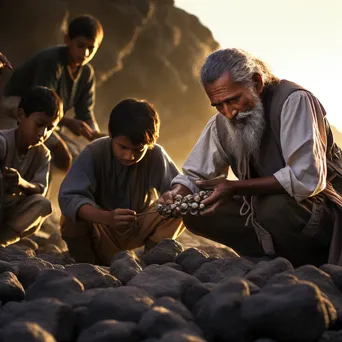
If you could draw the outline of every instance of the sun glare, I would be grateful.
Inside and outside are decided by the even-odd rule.
[[[342,23],[340,19],[342,11],[342,0],[327,0],[323,2],[319,0],[257,0],[243,0],[239,1],[221,0],[176,0],[174,4],[190,13],[197,15],[203,24],[209,28],[222,47],[237,47],[245,49],[268,63],[277,76],[296,82],[314,93],[323,104],[328,114],[329,121],[342,132],[342,111],[340,106],[342,70],[340,66],[342,62]]]

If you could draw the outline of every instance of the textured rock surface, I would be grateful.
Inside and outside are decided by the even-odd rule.
[[[110,268],[88,264],[71,264],[67,265],[53,264],[40,259],[41,245],[37,250],[37,254],[26,245],[14,246],[0,250],[0,298],[2,305],[0,312],[0,341],[75,342],[103,342],[116,340],[124,342],[166,342],[170,341],[199,342],[233,341],[242,342],[311,342],[340,341],[342,335],[341,322],[342,294],[340,290],[340,278],[342,267],[327,265],[318,268],[308,265],[294,269],[288,261],[282,258],[254,263],[229,251],[224,257],[212,257],[201,250],[192,248],[183,250],[183,245],[165,240],[148,252],[162,264],[147,265],[133,252],[123,251],[114,258]],[[113,274],[127,280],[121,283]],[[125,266],[133,268],[125,273]]]
[[[57,342],[53,335],[46,331],[41,326],[36,323],[27,322],[23,322],[19,321],[20,322],[16,322],[9,324],[11,325],[6,326],[2,333],[2,337],[1,342],[13,342],[17,341],[34,342]]]
[[[22,285],[18,280],[15,274],[14,274],[10,272],[5,272],[0,274],[0,300],[3,304],[4,303],[11,301],[20,301],[24,299],[25,297],[25,291]]]
[[[101,288],[114,287],[121,286],[120,281],[113,276],[106,272],[102,269],[100,267],[89,264],[83,263],[85,264],[75,264],[64,267],[66,271],[78,279],[83,285],[84,289]]]
[[[165,239],[159,243],[156,247],[152,249],[143,255],[142,259],[147,265],[156,264],[160,265],[165,264],[169,262],[171,263],[175,261],[177,257],[183,250],[183,246],[175,240],[169,239]]]
[[[139,287],[145,290],[154,297],[159,297],[168,296],[172,297],[176,299],[180,299],[183,293],[187,287],[191,286],[199,281],[194,277],[185,273],[163,265],[149,265],[141,272],[133,278],[128,284],[130,285]]]
[[[122,284],[126,284],[136,275],[142,270],[142,268],[137,257],[134,252],[128,251],[121,251],[115,255],[110,267],[110,274],[117,278]]]
[[[137,324],[132,322],[121,322],[113,320],[104,320],[96,323],[91,326],[87,329],[85,329],[79,337],[77,342],[108,342],[112,341],[129,342],[138,342],[140,339],[137,330]]]
[[[54,227],[45,229],[54,235],[47,239],[36,236],[6,248],[0,247],[0,341],[79,342],[93,341],[196,342],[234,341],[238,342],[341,341],[342,267],[325,265],[319,269],[307,265],[294,270],[289,262],[282,258],[259,262],[255,260],[242,258],[229,247],[202,244],[203,240],[197,236],[191,243],[191,249],[183,250],[182,246],[169,240],[164,241],[140,259],[135,253],[124,251],[115,256],[110,268],[83,264],[74,264],[66,252],[66,245]],[[61,29],[68,18],[83,13],[89,13],[100,19],[105,29],[105,39],[93,62],[97,77],[97,92],[96,115],[105,131],[109,112],[118,101],[126,97],[147,98],[156,105],[162,121],[160,142],[177,162],[181,163],[187,155],[211,113],[209,104],[198,81],[198,69],[205,56],[218,47],[209,30],[202,26],[198,19],[175,7],[172,0],[33,0],[1,1],[0,20],[0,49],[8,56],[15,68],[41,48],[62,43]],[[10,73],[6,71],[0,79],[0,92]]]
[[[0,21],[2,29],[0,33],[0,48],[10,59],[14,67],[18,66],[26,59],[42,48],[63,43],[63,29],[68,19],[80,14],[89,13],[98,18],[103,25],[105,33],[103,42],[92,63],[96,72],[97,90],[96,114],[103,129],[107,130],[107,121],[110,111],[117,102],[126,97],[147,98],[154,103],[161,116],[161,142],[175,159],[184,159],[189,152],[212,111],[198,80],[198,70],[205,56],[218,47],[209,30],[203,26],[197,18],[174,6],[173,0],[103,0],[99,2],[95,0],[35,0],[30,4],[25,0],[1,1]],[[9,76],[7,72],[0,79],[0,92]],[[171,134],[177,128],[178,135]],[[178,149],[181,143],[183,149]],[[189,100],[196,98],[196,102]]]

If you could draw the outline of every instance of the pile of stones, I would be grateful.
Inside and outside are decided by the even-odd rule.
[[[265,261],[243,258],[227,247],[225,252],[221,251],[219,257],[199,248],[185,248],[177,241],[165,239],[146,254],[130,251],[123,251],[114,256],[110,267],[87,264],[75,264],[59,247],[51,248],[52,244],[37,248],[33,243],[18,244],[0,249],[0,338],[1,342],[23,341],[28,342],[104,342],[108,341],[133,342],[215,342],[226,341],[249,342],[309,342],[342,341],[342,266],[324,265],[319,268],[307,265],[295,269],[288,260],[281,258]]]
[[[199,215],[201,211],[205,210],[207,206],[201,203],[204,199],[208,198],[213,191],[207,190],[205,191],[200,191],[199,193],[189,194],[185,196],[178,194],[175,196],[172,203],[162,204],[157,204],[156,211],[160,213],[163,217],[167,218],[172,217],[176,217],[180,215],[185,215],[189,213],[192,215]]]

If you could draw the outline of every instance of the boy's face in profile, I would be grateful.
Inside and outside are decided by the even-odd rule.
[[[139,162],[145,155],[147,151],[148,147],[147,145],[133,145],[130,139],[124,136],[117,136],[112,139],[112,148],[114,156],[118,159],[121,164],[126,166],[130,166]]]
[[[32,113],[27,117],[23,109],[19,108],[18,124],[18,128],[23,142],[29,147],[37,146],[45,142],[59,123],[61,117],[52,117],[43,112],[36,112]]]
[[[76,66],[81,66],[85,65],[92,60],[98,49],[100,45],[99,39],[90,39],[86,37],[82,36],[75,37],[71,40],[66,34],[65,38],[65,42],[68,47],[69,57],[72,63]]]

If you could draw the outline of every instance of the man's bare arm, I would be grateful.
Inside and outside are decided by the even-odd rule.
[[[232,186],[236,195],[245,196],[264,195],[268,194],[272,194],[285,193],[285,190],[274,176],[272,176],[243,180],[232,181]]]

